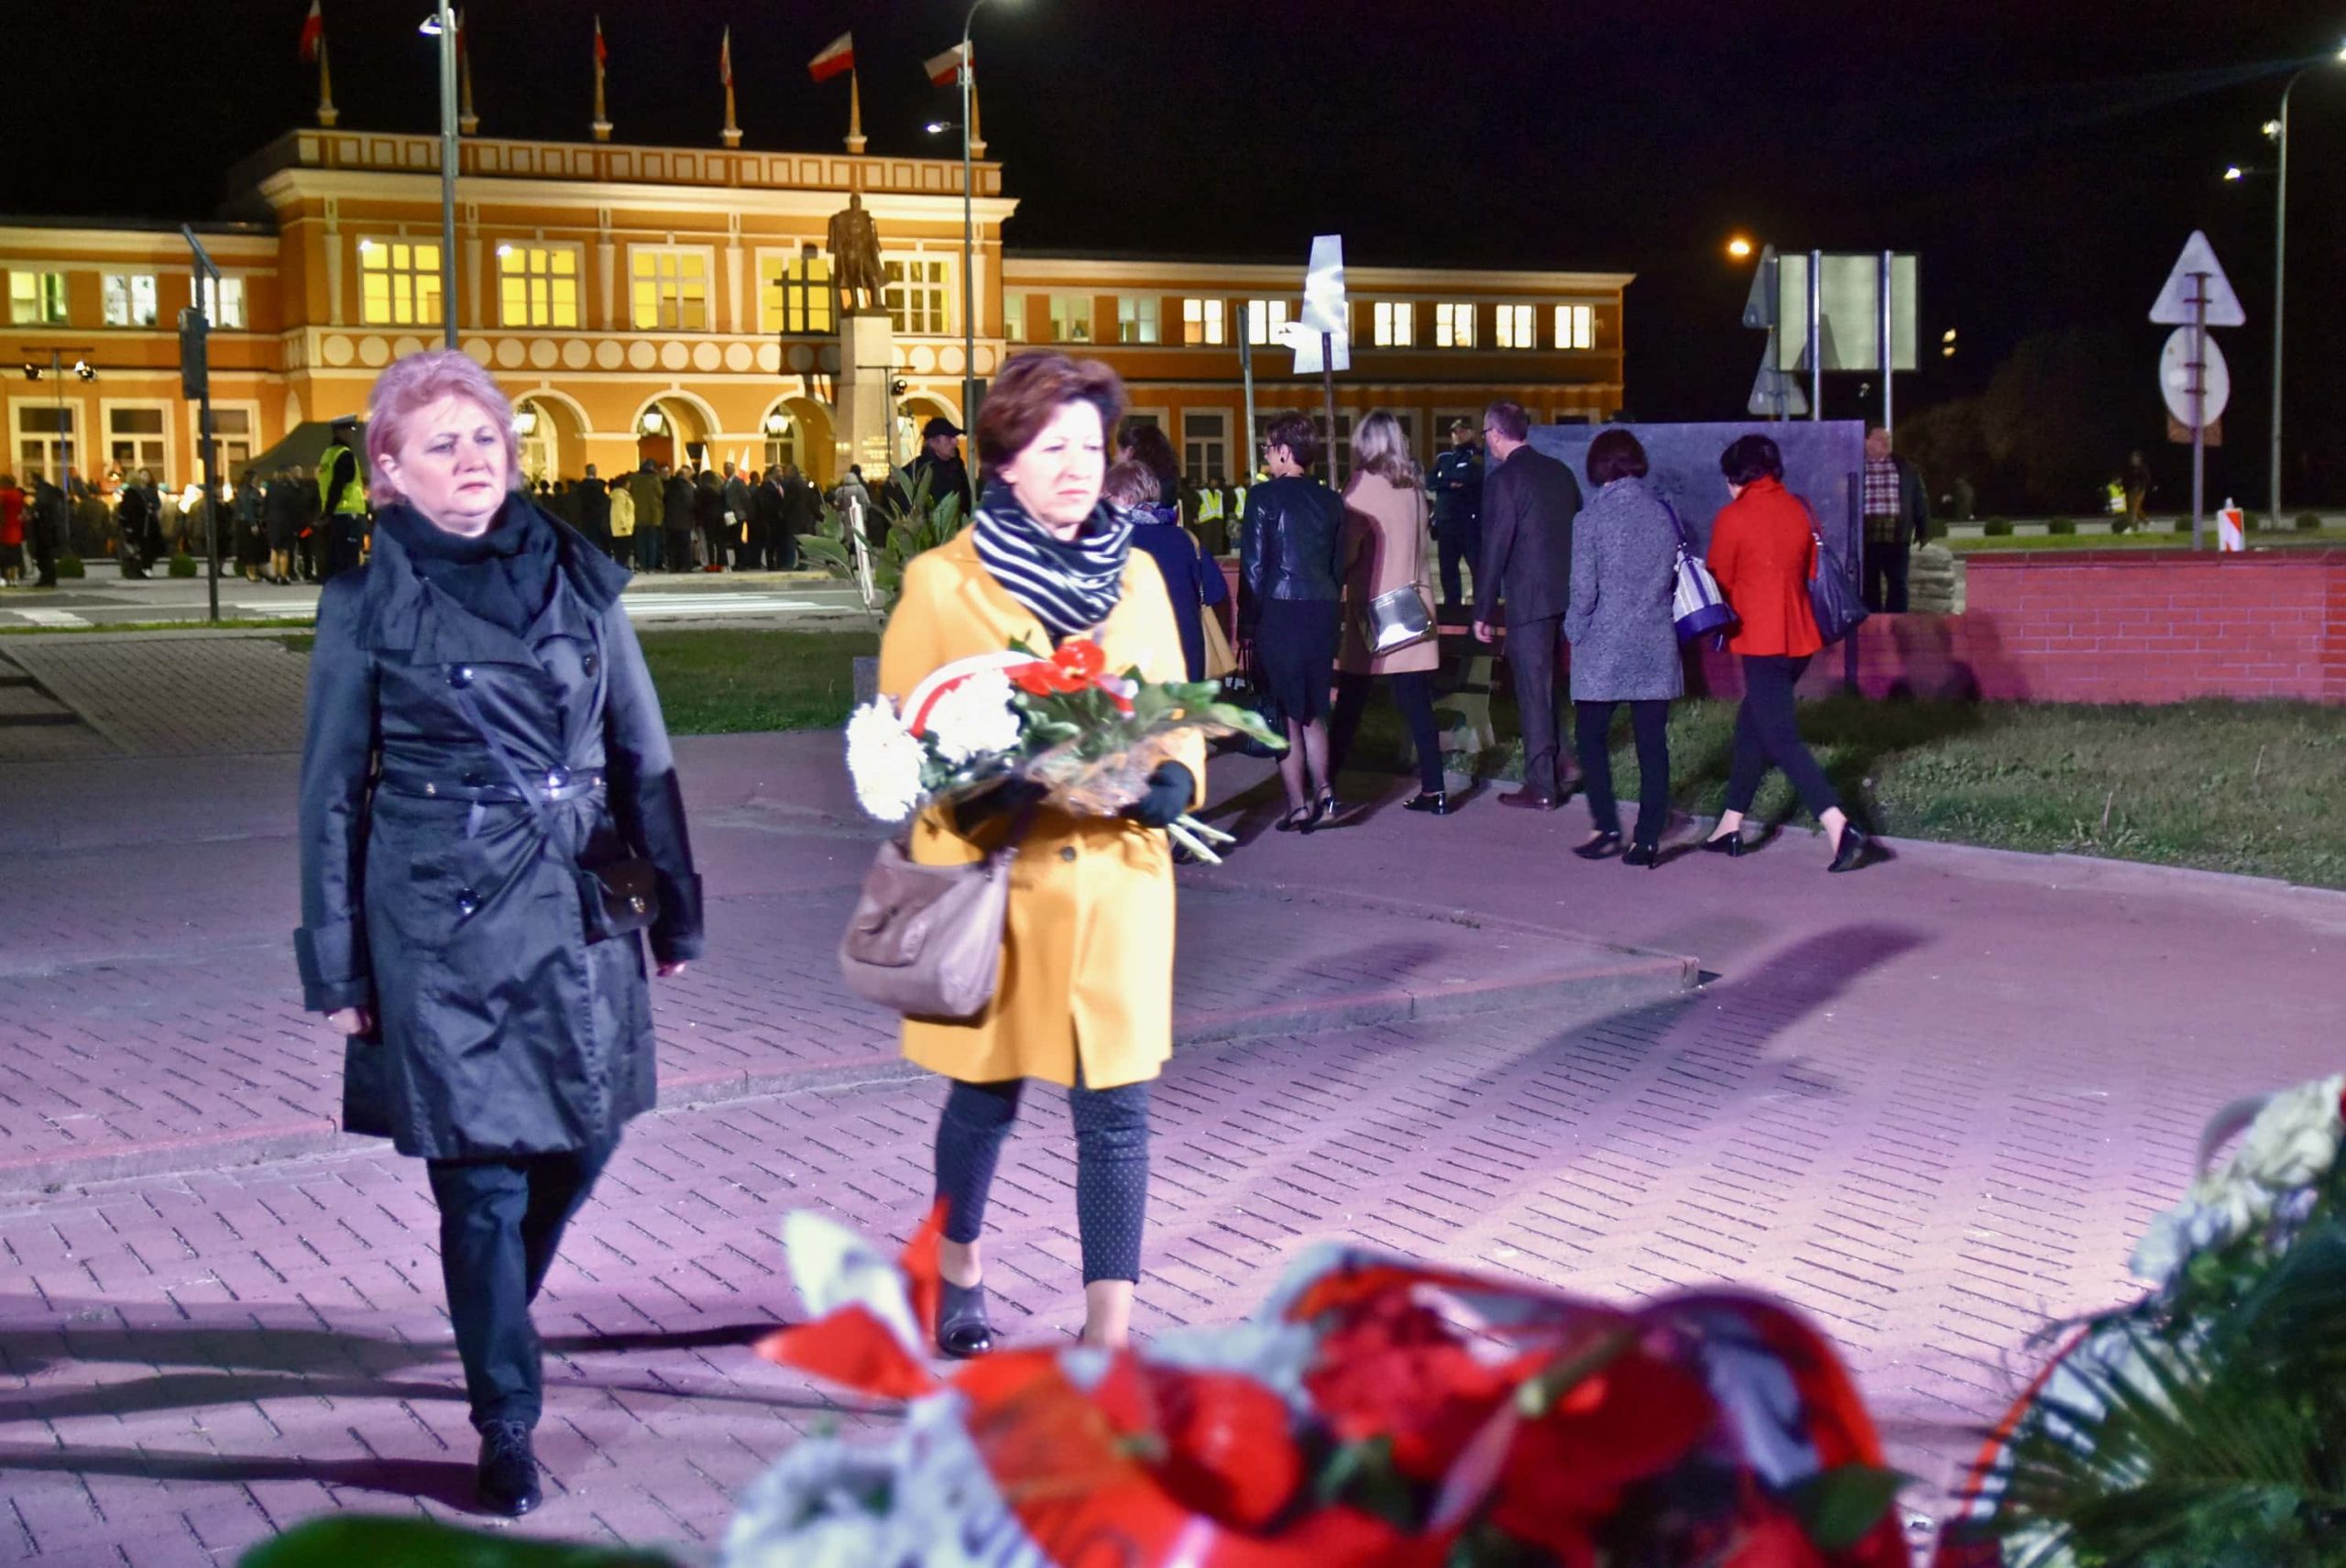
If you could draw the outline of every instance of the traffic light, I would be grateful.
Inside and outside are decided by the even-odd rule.
[[[207,349],[208,322],[201,309],[182,308],[179,314],[180,356],[183,396],[190,401],[202,401],[206,394],[208,379]]]

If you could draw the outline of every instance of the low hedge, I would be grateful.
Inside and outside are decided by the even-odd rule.
[[[58,557],[56,563],[56,575],[60,578],[71,578],[82,579],[86,577],[86,568],[83,561],[79,555],[66,554]]]
[[[2008,519],[1997,517],[1987,520],[1983,525],[1984,535],[1988,537],[2006,537],[2012,535],[2012,524]]]
[[[2074,535],[2077,532],[2077,523],[2075,520],[2065,517],[2055,517],[2048,521],[2048,532],[2052,535]]]
[[[2319,532],[2322,526],[2322,519],[2317,513],[2301,513],[2295,521],[2295,527],[2297,532]]]
[[[168,576],[172,578],[192,578],[198,576],[198,564],[196,558],[187,554],[174,554],[170,560]]]

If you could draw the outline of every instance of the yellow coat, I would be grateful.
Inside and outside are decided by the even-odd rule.
[[[1037,813],[1013,867],[1001,981],[992,1007],[967,1025],[906,1019],[903,1052],[912,1062],[957,1080],[982,1082],[1030,1077],[1072,1085],[1080,1052],[1084,1084],[1099,1090],[1155,1078],[1170,1053],[1175,886],[1168,837],[1124,819],[1071,816],[1047,810]],[[882,644],[879,689],[899,703],[931,672],[954,659],[1006,649],[1015,642],[1047,651],[1050,639],[1038,620],[998,586],[966,532],[911,562]],[[1161,576],[1150,558],[1135,551],[1125,570],[1121,601],[1098,631],[1111,672],[1137,668],[1152,682],[1186,678],[1179,634]],[[932,810],[915,825],[911,854],[921,864],[968,863],[983,852]],[[1204,791],[1204,748],[1193,739],[1180,757]]]

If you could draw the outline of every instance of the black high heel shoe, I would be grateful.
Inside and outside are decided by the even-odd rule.
[[[1573,855],[1584,860],[1593,861],[1610,857],[1621,851],[1622,837],[1618,831],[1603,831],[1571,850]]]
[[[1326,791],[1320,795],[1310,818],[1302,826],[1302,832],[1310,833],[1333,824],[1343,809],[1332,791]]]
[[[1858,869],[1862,865],[1870,844],[1869,837],[1853,823],[1845,825],[1838,846],[1827,868],[1830,872],[1846,872]]]
[[[937,1348],[945,1355],[954,1359],[968,1359],[990,1353],[993,1347],[993,1335],[986,1312],[986,1300],[983,1284],[963,1288],[940,1278],[941,1294],[936,1336]]]
[[[1745,843],[1739,829],[1733,833],[1716,835],[1705,840],[1701,847],[1704,851],[1728,856],[1732,858],[1739,858],[1747,851]]]
[[[1622,863],[1627,866],[1651,868],[1660,865],[1659,847],[1646,844],[1634,844],[1621,855]]]

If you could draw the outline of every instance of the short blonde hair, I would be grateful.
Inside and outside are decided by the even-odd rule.
[[[1156,474],[1143,462],[1136,458],[1125,458],[1110,466],[1103,478],[1102,495],[1103,499],[1120,507],[1152,506],[1161,500],[1161,488]]]
[[[1380,410],[1367,414],[1354,434],[1353,450],[1355,470],[1376,474],[1398,488],[1417,488],[1422,484],[1422,471],[1412,452],[1407,434],[1395,414]]]

